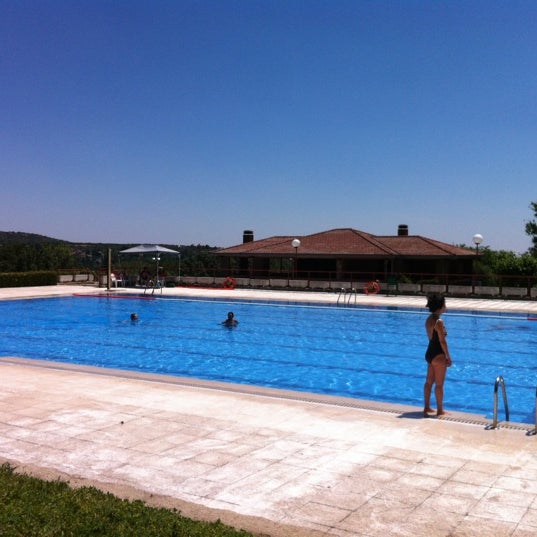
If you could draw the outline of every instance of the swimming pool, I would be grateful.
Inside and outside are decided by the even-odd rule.
[[[424,329],[425,311],[384,310],[372,308],[340,308],[306,305],[190,300],[166,298],[139,298],[123,299],[87,297],[65,297],[27,300],[0,301],[0,356],[15,356],[198,378],[412,405],[422,408],[426,338]],[[492,417],[494,380],[499,374],[505,378],[512,421],[533,424],[535,417],[535,387],[537,383],[537,323],[517,315],[476,315],[460,312],[448,312],[445,317],[454,365],[449,369],[445,389],[445,408]],[[219,324],[232,309],[240,323],[237,328],[229,329]],[[136,311],[140,321],[131,322],[129,314]],[[500,418],[504,412],[500,396]]]

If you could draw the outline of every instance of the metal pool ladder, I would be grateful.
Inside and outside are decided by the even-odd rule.
[[[350,304],[353,293],[354,295],[354,302],[356,305],[357,299],[357,291],[355,288],[349,289],[348,294],[348,299],[347,296],[347,291],[345,288],[341,288],[337,299],[337,303],[335,304],[339,305],[340,299],[343,298],[343,304],[348,303],[346,304]]]
[[[533,432],[533,435],[537,435],[537,387],[536,389],[536,402],[535,419],[535,428]]]
[[[509,412],[507,396],[506,391],[504,379],[501,375],[496,378],[494,389],[494,399],[493,418],[493,422],[490,428],[497,428],[498,422],[498,389],[501,385],[502,390],[506,420],[508,423],[509,419]]]

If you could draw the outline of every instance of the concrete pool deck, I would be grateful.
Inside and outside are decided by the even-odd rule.
[[[43,477],[68,479],[74,486],[90,484],[129,498],[141,498],[150,504],[177,508],[186,516],[207,520],[218,520],[261,535],[279,537],[328,535],[346,537],[425,536],[429,537],[496,536],[523,537],[537,535],[537,438],[533,434],[533,426],[512,424],[492,431],[483,417],[454,413],[447,419],[424,419],[417,408],[257,388],[4,357],[0,359],[0,462],[7,461],[21,470]],[[338,296],[332,293],[239,290],[227,291],[177,288],[164,290],[165,295],[230,299],[336,302]],[[537,301],[448,299],[448,309],[525,313],[537,317]],[[86,286],[57,286],[49,288],[0,289],[0,299],[106,292]],[[356,296],[358,304],[423,308],[425,297]]]

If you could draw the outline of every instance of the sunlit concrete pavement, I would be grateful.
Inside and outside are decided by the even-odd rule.
[[[0,458],[41,476],[66,478],[75,484],[94,484],[127,497],[139,497],[153,504],[177,507],[185,514],[205,519],[217,519],[264,535],[281,536],[505,536],[519,537],[537,535],[537,441],[531,426],[514,425],[491,431],[482,417],[452,413],[449,419],[422,419],[420,409],[359,401],[115,371],[7,358],[0,359]],[[307,293],[165,289],[166,294],[228,298],[335,301],[336,297],[326,293]],[[512,311],[535,315],[537,303],[516,301],[458,301],[449,298],[448,307],[457,309]],[[96,289],[59,287],[0,290],[1,298],[29,297],[53,293],[100,292]],[[375,297],[358,296],[358,300],[381,306],[424,307],[424,297]]]

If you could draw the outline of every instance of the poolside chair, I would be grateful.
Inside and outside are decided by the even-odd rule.
[[[115,287],[117,288],[118,286],[125,287],[125,275],[121,272],[117,277],[115,273],[111,273],[111,284]]]

